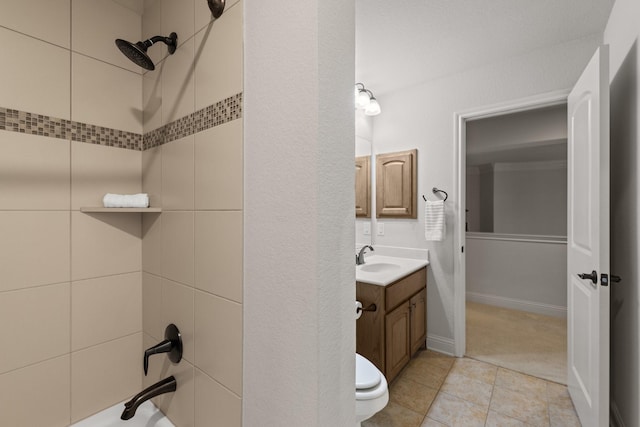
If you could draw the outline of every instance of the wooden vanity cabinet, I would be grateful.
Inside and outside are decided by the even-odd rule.
[[[426,267],[425,267],[385,287],[356,281],[356,299],[362,303],[365,308],[376,305],[376,311],[364,311],[356,323],[356,351],[371,361],[385,376],[390,383],[409,361],[415,352],[425,347],[426,341]]]

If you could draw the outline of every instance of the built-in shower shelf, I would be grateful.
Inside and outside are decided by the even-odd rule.
[[[80,210],[81,212],[90,213],[158,213],[162,212],[162,208],[157,207],[139,208],[116,208],[94,207],[81,207]]]

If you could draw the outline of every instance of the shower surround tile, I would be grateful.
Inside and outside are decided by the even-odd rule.
[[[70,287],[68,283],[0,293],[0,322],[4,325],[12,325],[3,331],[3,343],[13,343],[9,352],[6,348],[0,354],[0,374],[54,357],[61,356],[68,352],[70,343],[70,328],[69,324],[70,302]]]
[[[225,10],[224,14],[211,25],[199,31],[195,36],[195,52],[197,52],[195,62],[195,109],[200,110],[214,103],[224,97],[230,97],[243,90],[243,5],[241,1],[233,7]],[[221,44],[220,40],[225,40]]]
[[[0,210],[64,210],[69,208],[70,200],[70,180],[69,141],[51,139],[32,135],[4,132],[0,132],[0,170],[4,179],[0,179]]]
[[[96,125],[138,134],[142,133],[142,80],[141,75],[124,69],[74,52],[72,56],[72,92],[71,117],[74,121]],[[118,50],[114,45],[113,50]],[[96,84],[97,80],[101,84]]]
[[[34,426],[68,426],[70,418],[70,355],[66,355],[0,375],[0,414],[2,414],[2,425],[9,426],[29,427]],[[34,402],[37,402],[37,410],[34,410]]]
[[[13,0],[2,0],[2,12],[0,15],[0,26],[11,29],[41,40],[46,40],[50,43],[66,48],[70,48],[70,0],[43,0],[35,1]]]
[[[0,67],[0,90],[4,107],[38,114],[49,115],[69,120],[70,102],[70,54],[69,50],[26,36],[4,28],[0,27],[0,37],[3,43],[2,52],[2,67]],[[46,72],[46,78],[42,77]]]
[[[115,46],[114,40],[118,38],[130,41],[134,43],[141,39],[142,31],[142,23],[140,14],[111,0],[93,0],[89,1],[72,1],[72,47],[74,51],[126,69],[140,75],[142,69],[126,58]]]

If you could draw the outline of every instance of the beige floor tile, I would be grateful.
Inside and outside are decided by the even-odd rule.
[[[455,372],[451,372],[447,377],[440,390],[441,391],[460,398],[478,405],[486,410],[488,409],[492,394],[493,386],[484,382],[470,378]]]
[[[581,427],[581,424],[574,408],[570,400],[568,406],[562,403],[560,404],[550,403],[548,408],[550,420],[550,427]]]
[[[500,387],[530,395],[544,401],[547,401],[547,381],[534,377],[510,370],[502,368],[498,368],[495,385]]]
[[[423,417],[423,415],[406,408],[393,402],[389,402],[389,404],[380,412],[375,415],[371,418],[362,422],[362,427],[419,427]]]
[[[551,382],[547,382],[547,401],[550,403],[555,402],[556,404],[561,403],[566,406],[573,407],[573,405],[568,391],[567,386]]]
[[[523,422],[514,418],[504,415],[494,411],[489,411],[486,422],[485,427],[526,427],[526,424]]]
[[[451,369],[451,372],[460,374],[470,378],[490,384],[494,384],[497,371],[497,367],[488,363],[468,358],[458,358]]]
[[[399,378],[408,378],[416,382],[429,387],[437,389],[442,385],[449,371],[448,368],[445,368],[439,365],[440,362],[435,362],[431,359],[421,357],[417,357],[412,360],[402,372]]]
[[[440,422],[448,426],[457,427],[457,426],[464,427],[483,427],[485,423],[487,413],[484,409],[472,403],[451,395],[445,393],[439,392],[428,413],[428,417]]]
[[[390,392],[390,400],[393,402],[419,413],[425,415],[438,392],[438,390],[416,382],[411,380],[407,377],[401,377],[392,384]]]
[[[516,391],[501,387],[495,385],[489,409],[517,419],[526,423],[540,427],[544,427],[549,426],[549,419],[547,405],[546,401],[541,400],[526,394]]]
[[[428,417],[426,417],[420,427],[446,427],[446,425],[439,422]]]
[[[440,368],[448,370],[452,367],[454,362],[456,359],[455,357],[432,351],[428,350],[419,352],[416,356],[416,358],[423,358],[428,359],[431,364]]]

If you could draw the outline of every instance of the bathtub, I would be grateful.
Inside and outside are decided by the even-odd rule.
[[[134,417],[126,421],[120,419],[124,406],[124,402],[119,403],[96,414],[79,422],[69,427],[175,427],[167,417],[149,400],[139,406]]]

